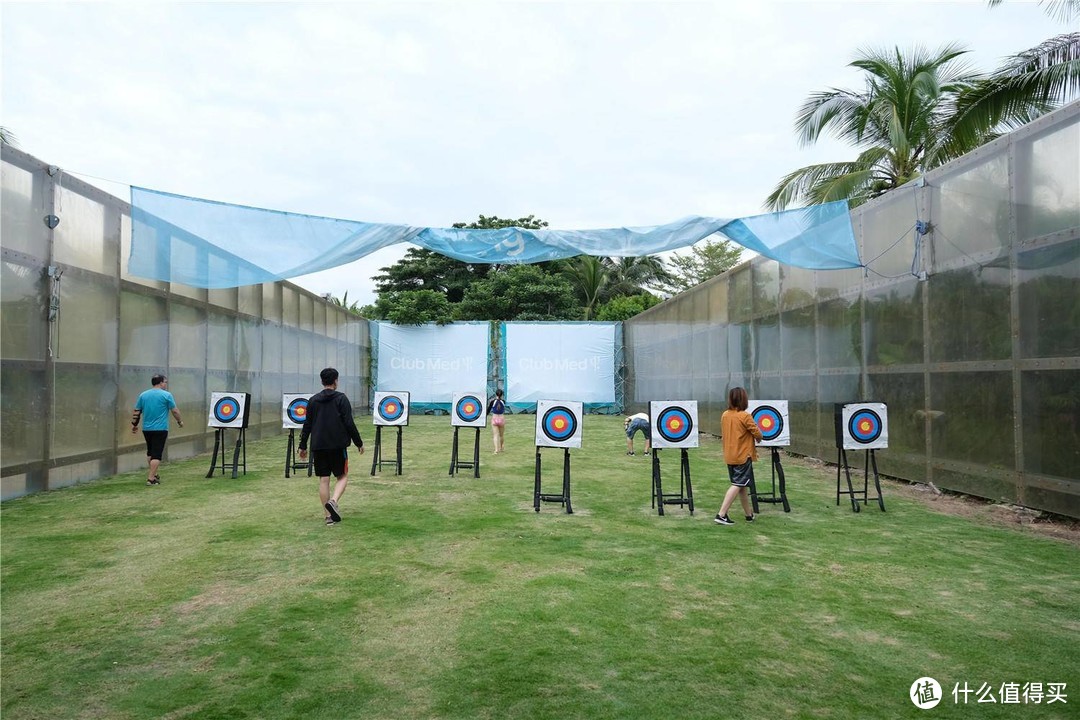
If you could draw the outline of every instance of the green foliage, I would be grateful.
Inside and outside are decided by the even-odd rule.
[[[604,258],[602,262],[607,276],[607,281],[601,290],[600,301],[606,301],[621,296],[637,295],[653,288],[661,288],[671,277],[663,260],[657,256],[652,255],[636,257],[620,257]]]
[[[656,296],[648,292],[636,295],[624,295],[613,298],[599,307],[594,318],[600,321],[625,321],[663,301]]]
[[[363,314],[363,308],[356,302],[349,303],[348,298],[348,291],[346,291],[340,299],[332,295],[327,295],[326,298],[329,303],[341,308],[354,315],[368,317]]]
[[[687,290],[736,266],[739,262],[743,248],[729,241],[708,239],[691,247],[689,255],[674,253],[669,262],[672,268],[661,281],[660,286],[663,291],[675,294]]]
[[[394,264],[380,269],[380,274],[373,277],[378,294],[417,290],[427,290],[441,293],[449,303],[459,303],[464,296],[465,290],[474,282],[487,276],[491,266],[482,264],[470,264],[421,248],[409,248],[403,258]]]
[[[400,325],[420,325],[430,323],[444,325],[454,321],[453,308],[444,294],[431,290],[407,290],[379,294],[374,305],[365,307],[367,319],[388,321]]]
[[[835,470],[783,457],[792,513],[764,505],[755,523],[724,528],[711,522],[726,487],[721,444],[708,434],[688,455],[697,510],[669,505],[663,518],[650,505],[650,459],[626,456],[622,417],[586,416],[582,449],[571,450],[573,516],[552,502],[533,512],[534,417],[514,415],[506,423],[506,452],[492,456],[489,431],[483,433],[482,479],[448,475],[448,419],[414,415],[406,432],[403,474],[370,476],[371,418],[358,418],[369,453],[350,452],[351,480],[340,504],[344,522],[326,528],[314,479],[282,476],[287,433],[247,442],[246,474],[205,479],[208,455],[164,464],[161,487],[147,488],[141,471],[5,502],[0,506],[3,682],[0,707],[3,718],[260,718],[529,719],[918,718],[907,692],[914,678],[929,674],[945,686],[945,699],[928,717],[1001,719],[1072,716],[1070,668],[1080,667],[1080,629],[1075,621],[1080,547],[1032,535],[1030,523],[999,526],[942,512],[949,503],[919,500],[900,483],[883,480],[887,514],[872,506],[857,514],[834,501]],[[1068,682],[1069,704],[954,706],[948,689],[965,682]],[[561,451],[544,451],[544,492],[561,489]],[[665,490],[679,489],[677,451],[661,451]],[[758,462],[758,486],[769,483],[768,459]]]
[[[501,218],[494,216],[483,216],[481,213],[478,220],[471,223],[455,223],[451,227],[462,229],[499,229],[511,227],[519,227],[525,229],[533,230],[542,229],[548,227],[548,222],[539,219],[532,215],[514,220]]]
[[[602,291],[607,283],[608,277],[600,258],[593,256],[582,255],[564,261],[563,265],[562,274],[574,289],[577,299],[582,309],[582,319],[591,320]]]
[[[486,278],[476,282],[466,291],[464,299],[455,307],[455,320],[489,320],[498,321],[521,320],[570,320],[580,318],[580,309],[570,284],[560,276],[549,274],[534,265],[515,265],[490,275]]]

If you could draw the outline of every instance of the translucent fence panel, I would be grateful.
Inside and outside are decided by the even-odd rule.
[[[171,427],[168,457],[183,457],[206,451],[214,435],[206,427],[209,388],[252,391],[254,402],[249,439],[280,434],[280,397],[283,389],[318,388],[317,372],[326,361],[351,369],[342,386],[356,394],[367,387],[367,323],[299,288],[278,283],[211,291],[128,276],[127,262],[132,224],[128,204],[61,172],[51,176],[45,163],[3,145],[0,245],[0,362],[2,495],[4,499],[144,467],[145,447],[141,433],[130,433],[130,410],[155,373],[165,373],[185,421],[185,428]],[[178,232],[161,249],[180,256],[201,251]],[[289,298],[289,345],[283,339],[284,298]],[[49,214],[60,218],[52,231],[42,219]],[[294,373],[284,374],[282,364],[285,349]],[[58,270],[58,281],[47,276],[50,265]],[[307,316],[301,331],[301,304]],[[50,297],[56,296],[50,321]],[[153,232],[170,233],[164,225]]]
[[[716,385],[749,387],[752,396],[787,398],[792,426],[792,451],[835,461],[834,403],[865,400],[885,401],[889,409],[890,445],[877,454],[879,468],[887,474],[989,498],[1017,502],[1080,518],[1080,302],[1080,104],[1075,103],[852,212],[852,221],[867,270],[808,271],[781,266],[778,284],[770,263],[752,260],[685,294],[708,296],[709,330],[705,344],[656,341],[664,327],[675,340],[685,334],[683,308],[700,305],[680,295],[625,323],[628,356],[635,358],[632,393],[637,397],[664,387],[672,363],[706,366]],[[697,400],[715,397],[696,384]],[[668,353],[691,353],[674,362]]]

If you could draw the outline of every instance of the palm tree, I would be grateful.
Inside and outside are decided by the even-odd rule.
[[[653,255],[634,257],[607,257],[600,260],[607,275],[607,281],[601,294],[601,300],[605,302],[615,297],[641,294],[648,291],[650,287],[659,287],[671,278],[661,257]]]
[[[957,60],[968,50],[952,43],[932,54],[918,47],[906,55],[899,51],[862,50],[850,65],[866,72],[865,87],[861,92],[833,89],[812,94],[802,105],[796,119],[796,130],[803,145],[813,145],[826,131],[862,149],[853,161],[818,164],[800,168],[785,176],[766,200],[766,209],[781,210],[793,204],[814,204],[849,198],[854,206],[907,182],[927,168],[943,163],[946,150],[956,150],[949,142],[948,122],[956,97],[973,87],[981,78]]]
[[[582,255],[563,261],[561,273],[567,278],[573,287],[583,310],[583,320],[591,320],[598,304],[603,290],[608,280],[607,274],[600,258],[594,256]]]
[[[1037,46],[1012,56],[996,71],[958,98],[949,130],[960,148],[968,145],[976,138],[992,135],[999,129],[1012,129],[1080,95],[1080,33],[1074,32],[1051,37]],[[1049,15],[1068,23],[1080,19],[1080,0],[1046,0],[1040,2]],[[1001,0],[988,0],[988,5],[993,8],[1001,4]]]

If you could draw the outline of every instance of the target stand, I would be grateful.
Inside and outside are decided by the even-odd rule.
[[[449,471],[449,476],[454,476],[458,470],[465,469],[473,469],[473,478],[480,478],[480,428],[475,428],[475,440],[473,450],[473,458],[471,462],[462,460],[459,451],[459,433],[460,427],[454,427],[454,432],[452,454]]]
[[[396,446],[396,458],[393,460],[382,460],[382,442],[381,433],[383,426],[377,424],[373,452],[373,458],[370,476],[375,476],[377,468],[380,472],[384,465],[391,465],[395,467],[395,475],[402,475],[402,425],[395,426],[397,431]]]
[[[226,472],[226,449],[225,434],[226,428],[218,427],[215,431],[215,439],[211,466],[205,477],[210,479],[215,475],[218,468],[218,453],[220,447],[220,469],[223,476]],[[242,467],[246,476],[246,428],[239,428],[233,455],[231,477],[238,478],[238,468]]]
[[[313,462],[310,454],[307,461],[297,462],[295,432],[295,428],[291,428],[289,433],[285,465],[285,477],[289,479],[291,471],[306,469],[308,477],[313,476]]]
[[[536,446],[534,494],[533,503],[535,512],[540,513],[541,502],[556,502],[563,505],[567,514],[573,514],[570,493],[570,457],[569,448],[564,448],[563,475],[562,490],[561,494],[542,494],[541,479],[541,446]]]
[[[859,403],[837,403],[834,407],[835,436],[838,450],[837,469],[837,486],[836,505],[840,504],[840,495],[847,495],[851,502],[853,512],[860,512],[860,503],[869,505],[869,475],[872,468],[878,504],[881,511],[885,511],[875,453],[876,449],[888,447],[888,424],[887,407],[884,403],[863,402]],[[865,450],[864,475],[864,487],[859,491],[853,486],[847,454],[848,449]],[[847,490],[841,490],[841,470],[846,474]]]
[[[837,472],[837,487],[836,504],[840,505],[840,495],[846,495],[850,497],[853,512],[860,513],[860,503],[869,504],[870,498],[868,494],[869,474],[872,467],[877,499],[881,512],[886,510],[882,494],[874,449],[865,450],[866,456],[864,470],[864,486],[860,491],[853,487],[846,449],[840,447],[838,451]],[[846,474],[847,490],[841,490],[841,469]]]
[[[771,447],[772,484],[770,493],[766,494],[758,492],[755,479],[751,476],[750,491],[753,511],[756,515],[759,511],[759,503],[782,504],[784,512],[790,512],[790,506],[786,494],[786,485],[784,472],[781,461],[779,447]],[[779,485],[776,483],[779,478]]]
[[[695,512],[688,454],[686,448],[681,448],[680,459],[680,487],[678,493],[664,493],[662,487],[659,449],[653,448],[652,453],[652,481],[653,489],[652,506],[656,508],[659,516],[664,516],[664,505],[672,505],[687,506],[691,515]]]

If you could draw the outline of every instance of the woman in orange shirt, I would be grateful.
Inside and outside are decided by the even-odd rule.
[[[727,464],[731,486],[727,491],[721,507],[714,520],[717,524],[726,525],[734,524],[727,514],[737,494],[743,507],[746,521],[751,523],[754,519],[749,499],[748,487],[753,480],[753,461],[757,459],[756,441],[762,440],[762,434],[752,416],[747,412],[748,398],[746,390],[740,386],[730,389],[728,396],[728,408],[721,416],[721,429],[724,451],[724,457]]]

